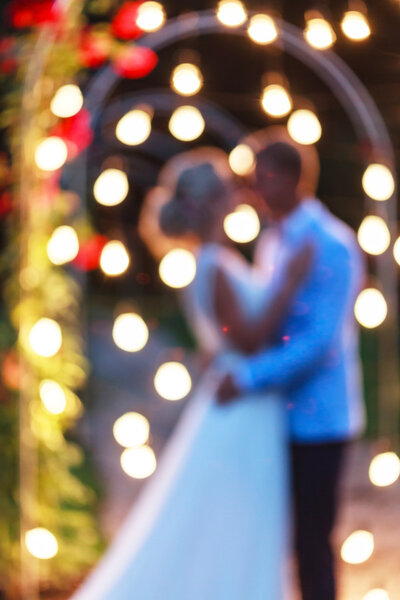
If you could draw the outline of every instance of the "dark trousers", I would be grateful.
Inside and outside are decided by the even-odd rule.
[[[294,516],[294,538],[302,600],[336,600],[336,594],[334,560],[330,539],[336,516],[338,501],[338,489],[346,442],[337,442],[321,444],[291,444],[291,462]]]

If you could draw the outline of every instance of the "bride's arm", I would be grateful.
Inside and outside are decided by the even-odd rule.
[[[253,353],[262,346],[272,342],[282,323],[287,313],[294,295],[309,269],[312,253],[311,246],[305,246],[289,262],[282,287],[277,289],[268,304],[265,311],[258,320],[249,320],[244,315],[239,301],[232,286],[223,269],[219,268],[216,275],[215,292],[215,314],[221,329],[236,347],[245,353]]]

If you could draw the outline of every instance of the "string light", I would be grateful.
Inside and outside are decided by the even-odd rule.
[[[400,476],[400,458],[393,452],[386,452],[376,455],[371,461],[369,469],[369,476],[370,480],[375,486],[382,487],[390,486],[397,481]]]
[[[162,281],[167,285],[174,288],[183,288],[190,284],[194,279],[196,272],[196,260],[192,252],[184,249],[173,249],[167,253],[161,261],[159,267],[159,274]]]
[[[260,231],[260,222],[257,213],[254,208],[249,205],[241,204],[234,211],[225,217],[223,225],[226,235],[235,242],[240,243],[247,243],[255,239],[258,235]]]
[[[181,106],[174,111],[169,122],[169,129],[173,136],[182,141],[192,141],[198,138],[203,133],[205,126],[205,121],[200,111],[196,108],[192,106]]]
[[[383,295],[379,290],[372,288],[367,288],[360,293],[355,304],[354,310],[357,321],[363,326],[367,328],[375,328],[382,324],[387,315],[387,304]]]
[[[382,164],[374,163],[369,165],[365,171],[362,178],[362,185],[366,194],[373,199],[379,201],[384,201],[389,199],[392,195],[394,191],[395,185],[393,176],[389,168]]]
[[[52,414],[57,415],[63,413],[66,407],[66,396],[64,391],[60,385],[56,382],[52,380],[47,379],[40,381],[39,390],[39,394],[42,402],[48,412]]]
[[[316,143],[321,138],[322,130],[321,124],[317,116],[311,110],[305,109],[300,109],[295,111],[290,115],[287,126],[289,134],[295,142],[305,145],[310,145]]]
[[[144,348],[148,340],[149,334],[147,326],[143,319],[138,315],[134,313],[126,313],[118,316],[115,320],[113,327],[112,334],[115,344],[120,348],[128,352],[137,352]]]
[[[253,150],[246,144],[239,144],[230,152],[229,157],[229,163],[232,171],[238,175],[243,176],[248,175],[253,170],[255,163],[255,156]]]
[[[322,50],[329,48],[335,43],[336,39],[335,33],[329,22],[318,13],[314,11],[310,11],[310,13],[306,13],[306,26],[304,32],[305,39],[314,48]]]
[[[364,595],[362,600],[390,600],[389,593],[385,590],[380,588],[380,589],[376,588],[376,589],[371,590]]]
[[[79,112],[83,105],[83,96],[79,87],[74,84],[63,85],[57,92],[52,99],[50,107],[53,114],[61,118],[68,118],[73,116]]]
[[[123,116],[119,121],[116,127],[116,136],[118,140],[127,145],[132,146],[141,144],[147,140],[151,132],[151,117],[149,113],[140,109],[134,109]]]
[[[113,168],[108,168],[102,172],[96,180],[93,189],[94,197],[99,204],[106,206],[114,206],[120,204],[127,196],[129,189],[129,183],[126,174],[121,170]]]
[[[246,21],[247,17],[247,13],[243,3],[238,0],[221,0],[218,5],[217,13],[217,17],[223,25],[230,27],[238,27]]]
[[[270,84],[263,89],[262,106],[265,112],[271,116],[276,117],[282,117],[288,114],[292,108],[292,101],[286,89],[281,84]]]
[[[156,31],[162,27],[166,19],[165,11],[162,5],[158,2],[148,1],[140,5],[138,9],[138,16],[136,20],[136,23],[140,29],[147,32],[151,32]]]
[[[100,266],[104,273],[110,276],[116,276],[125,272],[130,263],[130,257],[125,247],[122,242],[115,240],[107,243],[102,250],[100,258]]]
[[[394,257],[397,263],[400,265],[400,236],[396,241],[394,245],[393,250]]]
[[[367,19],[365,15],[358,11],[347,11],[344,15],[342,20],[341,25],[342,30],[346,36],[350,39],[354,41],[361,41],[366,39],[371,35],[371,30]]]
[[[114,437],[119,444],[127,448],[136,447],[146,444],[148,440],[150,429],[149,421],[142,415],[136,412],[127,412],[116,420],[113,427],[113,433]]]
[[[192,386],[190,374],[184,365],[178,362],[167,362],[160,366],[157,371],[154,380],[154,385],[157,392],[164,399],[171,401],[175,401],[183,399],[190,391]]]
[[[37,165],[41,170],[50,172],[57,170],[63,166],[67,159],[68,153],[67,147],[64,141],[59,137],[55,136],[51,136],[38,144],[35,153],[35,161]]]
[[[352,533],[344,542],[341,549],[341,556],[344,561],[350,564],[360,564],[368,560],[371,556],[374,550],[374,538],[372,533],[364,530],[359,530]]]
[[[40,356],[45,357],[50,357],[56,355],[62,344],[62,336],[61,329],[58,323],[52,319],[46,318],[40,318],[31,329],[29,335],[29,343],[33,351]]]
[[[171,83],[174,90],[178,93],[184,96],[191,96],[197,93],[201,88],[203,84],[203,78],[199,68],[195,65],[190,63],[182,63],[175,67],[171,79]]]
[[[380,255],[386,251],[390,244],[390,232],[385,222],[381,217],[375,216],[366,216],[360,226],[358,232],[358,241],[362,249],[366,252],[372,255]]]
[[[38,527],[27,531],[25,535],[25,544],[30,554],[36,558],[44,560],[53,558],[58,553],[58,542],[54,535],[47,529]]]
[[[47,244],[47,254],[51,262],[56,265],[60,265],[65,264],[73,260],[77,255],[79,251],[79,240],[76,232],[72,227],[65,225],[56,228],[53,232]]]
[[[124,472],[131,477],[137,479],[143,479],[148,477],[155,471],[157,464],[154,452],[149,446],[141,446],[137,448],[128,448],[124,450],[121,456],[121,466]]]
[[[252,17],[248,29],[248,33],[250,38],[256,43],[264,45],[272,42],[276,40],[278,36],[278,33],[275,22],[269,15],[259,14]]]

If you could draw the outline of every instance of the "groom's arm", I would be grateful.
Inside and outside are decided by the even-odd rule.
[[[248,391],[260,389],[283,388],[289,387],[305,376],[309,375],[320,363],[324,359],[333,339],[352,306],[358,286],[358,281],[361,277],[361,268],[351,264],[348,250],[344,246],[338,245],[328,253],[322,268],[317,267],[314,276],[314,296],[310,298],[308,330],[298,336],[288,340],[285,346],[270,349],[245,360],[240,372],[235,373],[234,380],[237,386],[243,391]]]

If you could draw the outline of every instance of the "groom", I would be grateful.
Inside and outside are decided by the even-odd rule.
[[[294,533],[302,600],[336,600],[334,563],[330,539],[337,510],[338,485],[346,443],[361,432],[364,420],[361,393],[357,332],[353,311],[354,302],[363,282],[363,263],[354,233],[346,225],[336,218],[317,200],[301,200],[297,191],[301,170],[301,159],[296,149],[287,143],[273,143],[258,153],[256,167],[256,185],[267,206],[272,226],[261,236],[256,254],[258,261],[270,278],[270,286],[279,286],[285,271],[285,261],[307,242],[311,242],[314,248],[313,263],[302,286],[294,298],[276,346],[263,350],[243,361],[243,368],[223,380],[218,390],[218,403],[225,404],[244,392],[259,390],[279,390],[286,399],[291,441],[291,468],[294,511]]]

